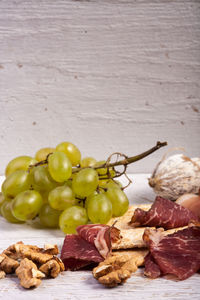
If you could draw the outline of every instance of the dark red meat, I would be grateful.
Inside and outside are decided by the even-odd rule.
[[[103,257],[106,258],[109,253],[111,249],[111,240],[117,240],[115,239],[119,237],[119,231],[117,228],[108,226],[109,225],[95,224],[87,224],[89,225],[84,225],[78,226],[76,230],[81,237],[86,240],[90,243],[94,244],[95,246]]]
[[[88,242],[78,235],[73,234],[75,235],[66,235],[62,249],[61,254],[61,258],[65,266],[65,269],[76,270],[81,268],[91,263],[92,262],[99,262],[103,261],[103,257],[100,255],[98,251],[94,245]]]
[[[174,228],[181,227],[188,225],[192,221],[198,221],[198,217],[188,209],[177,204],[171,201],[160,197],[156,197],[155,201],[149,211],[145,211],[141,209],[136,209],[130,223],[135,226],[143,226],[162,227],[166,229],[170,229]]]
[[[101,224],[88,224],[86,225],[82,225],[78,226],[76,230],[79,235],[86,240],[91,243],[94,243],[94,241],[97,236],[99,232],[100,231],[110,228],[110,226]]]
[[[185,229],[176,232],[167,236],[163,236],[159,230],[146,229],[143,237],[147,244],[149,248],[149,254],[145,260],[145,274],[151,278],[155,278],[159,276],[159,270],[161,275],[171,274],[175,275],[181,280],[188,278],[200,269],[200,226],[192,226]]]
[[[104,260],[111,251],[111,239],[112,237],[116,239],[117,236],[119,236],[119,230],[115,228],[106,225],[96,224],[91,224],[87,225],[82,225],[77,228],[78,235],[72,234],[74,235],[66,235],[63,246],[61,252],[61,258],[65,265],[65,269],[76,270],[95,262],[98,263]]]
[[[148,277],[152,278],[153,279],[158,278],[161,274],[160,268],[159,267],[155,262],[153,257],[150,252],[149,252],[145,258],[145,269],[144,274]]]

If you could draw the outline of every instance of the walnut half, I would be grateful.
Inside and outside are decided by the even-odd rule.
[[[18,277],[20,281],[20,284],[25,288],[33,288],[39,286],[41,283],[41,278],[45,277],[45,274],[38,270],[37,266],[30,260],[26,258],[22,259],[19,266],[16,270],[16,274]]]
[[[0,269],[6,273],[8,274],[13,273],[14,273],[16,269],[19,265],[18,261],[15,260],[11,258],[4,254],[0,254]]]
[[[95,268],[93,270],[93,275],[100,283],[105,285],[109,287],[113,287],[119,284],[123,283],[130,277],[132,273],[136,271],[138,267],[139,266],[143,265],[144,261],[144,257],[145,257],[148,251],[146,250],[131,250],[127,251],[117,251],[112,253],[112,256],[110,256],[102,262]]]
[[[52,277],[54,278],[58,276],[60,272],[65,270],[64,264],[62,262],[58,257],[53,257],[52,259],[48,261],[39,268],[39,270],[43,272],[47,277]]]

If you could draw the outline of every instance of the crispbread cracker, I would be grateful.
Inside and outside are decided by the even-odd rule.
[[[140,228],[136,228],[122,229],[120,231],[120,239],[113,243],[112,244],[112,249],[115,250],[124,249],[139,248],[146,247],[144,242],[143,240],[143,236],[145,228],[146,227],[138,227]]]
[[[140,248],[146,247],[145,243],[143,240],[143,236],[145,229],[146,228],[151,228],[153,229],[154,227],[135,227],[134,229],[133,225],[129,225],[129,223],[134,213],[135,209],[139,208],[144,210],[147,211],[151,208],[151,204],[143,204],[139,205],[134,205],[130,206],[128,210],[124,215],[120,217],[112,218],[108,223],[108,225],[112,226],[115,222],[114,226],[120,230],[120,239],[114,242],[112,242],[112,249],[115,250],[123,249]],[[166,235],[171,234],[179,230],[181,230],[186,227],[179,227],[181,228],[177,228],[164,231],[163,234]]]
[[[112,226],[115,222],[114,226],[120,230],[120,234],[121,238],[117,241],[112,243],[112,249],[116,250],[119,249],[124,249],[137,248],[146,247],[142,238],[144,231],[145,227],[134,228],[128,223],[130,222],[135,210],[138,208],[148,211],[151,207],[151,204],[140,204],[138,205],[131,205],[128,210],[124,215],[120,217],[112,218],[108,223],[109,226]]]
[[[131,249],[127,250],[122,250],[114,251],[112,252],[112,256],[117,257],[122,257],[128,260],[133,258],[137,266],[141,266],[142,265],[144,261],[142,260],[141,262],[141,258],[144,258],[148,252],[148,250],[146,249],[134,249],[130,250]]]
[[[154,227],[136,227],[138,228],[122,229],[120,231],[120,239],[115,242],[112,243],[112,249],[115,250],[124,249],[139,248],[143,248],[147,246],[143,240],[143,235],[146,228],[149,228],[154,229]],[[163,234],[164,236],[186,228],[187,227],[178,227],[180,228],[176,228],[168,230],[163,231]]]

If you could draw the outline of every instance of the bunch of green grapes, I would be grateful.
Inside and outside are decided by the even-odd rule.
[[[75,233],[77,226],[90,222],[106,224],[112,216],[121,216],[127,211],[129,203],[126,195],[118,182],[114,181],[115,171],[111,168],[109,169],[100,167],[106,162],[104,161],[97,162],[93,157],[88,157],[81,159],[81,154],[78,148],[73,144],[69,142],[62,142],[55,148],[43,148],[38,151],[34,158],[27,156],[21,156],[14,159],[9,162],[6,168],[5,173],[6,178],[2,185],[0,196],[0,211],[2,216],[8,221],[14,223],[22,223],[39,217],[40,222],[44,227],[53,228],[59,228],[65,233]]]

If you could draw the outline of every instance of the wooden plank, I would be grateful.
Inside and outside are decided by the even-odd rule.
[[[150,147],[159,139],[168,141],[170,147],[177,146],[185,147],[189,155],[197,157],[200,145],[199,137],[200,111],[200,55],[200,4],[199,0],[155,1],[144,0],[140,1],[119,0],[111,1],[65,1],[5,0],[0,2],[0,112],[1,144],[0,155],[1,159],[0,174],[2,174],[7,163],[13,157],[23,154],[34,154],[38,148],[48,145],[54,146],[63,140],[70,140],[79,146],[84,156],[91,155],[102,160],[115,151],[121,151],[129,155],[136,154]],[[151,172],[158,159],[165,151],[164,149],[143,162],[130,166],[130,172]]]

